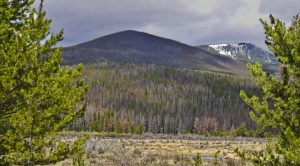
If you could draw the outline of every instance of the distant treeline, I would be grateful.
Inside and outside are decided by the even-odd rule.
[[[229,130],[237,127],[245,121],[248,127],[253,127],[254,123],[250,119],[249,114],[249,109],[239,97],[240,90],[243,89],[249,94],[259,94],[259,90],[248,78],[239,78],[235,76],[223,75],[215,73],[203,72],[195,70],[175,68],[151,65],[123,65],[105,63],[90,65],[85,67],[84,78],[91,86],[87,96],[87,112],[84,118],[73,124],[72,128],[78,130],[113,132],[138,133],[142,132],[163,133],[207,132],[218,130]]]

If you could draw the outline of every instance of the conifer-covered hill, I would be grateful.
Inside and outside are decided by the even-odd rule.
[[[197,48],[172,40],[155,36],[150,34],[131,30],[127,30],[102,37],[84,43],[69,47],[63,49],[64,64],[74,64],[81,63],[88,64],[97,62],[106,61],[117,63],[149,64],[168,66],[174,67],[199,69],[203,70],[235,74],[237,73],[242,74],[248,73],[244,64],[229,57],[215,55]]]
[[[243,89],[250,94],[260,94],[259,89],[247,78],[243,78],[222,74],[187,69],[150,65],[145,65],[98,63],[99,64],[86,65],[83,77],[91,86],[86,99],[88,104],[86,115],[78,127],[81,129],[102,132],[129,132],[128,127],[134,127],[138,126],[142,127],[144,132],[161,133],[174,133],[194,132],[194,124],[195,118],[199,118],[201,122],[203,132],[221,130],[229,130],[237,127],[245,121],[249,127],[253,127],[253,123],[250,119],[249,114],[250,109],[246,105],[239,97],[240,90]]]

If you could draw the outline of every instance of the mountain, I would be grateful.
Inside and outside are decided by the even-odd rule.
[[[177,67],[198,69],[218,72],[235,74],[238,73],[247,73],[245,65],[229,57],[216,55],[210,53],[194,47],[172,40],[137,31],[129,30],[125,31],[119,32],[95,39],[84,43],[69,47],[63,49],[62,55],[64,59],[64,64],[68,64],[70,65],[80,63],[89,64],[103,61],[107,61],[117,63],[150,64]]]
[[[277,64],[277,60],[275,56],[267,51],[264,50],[250,43],[234,43],[230,44],[219,44],[205,45],[197,46],[197,48],[201,49],[214,54],[227,56],[239,61],[249,63],[254,63],[258,61],[265,65],[275,65]]]

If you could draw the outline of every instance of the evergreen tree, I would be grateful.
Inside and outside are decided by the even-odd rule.
[[[80,78],[82,70],[81,64],[75,67],[60,66],[62,59],[60,56],[61,48],[54,48],[56,43],[62,40],[62,31],[55,35],[50,33],[49,28],[51,20],[45,18],[45,13],[43,10],[43,0],[41,0],[38,10],[32,7],[34,0],[0,0],[0,116],[0,164],[7,165],[12,165],[19,164],[24,165],[47,164],[57,162],[69,157],[74,152],[78,151],[68,144],[59,140],[56,134],[60,131],[75,118],[82,116],[85,109],[85,105],[82,101],[87,90],[87,86]]]
[[[281,67],[281,72],[280,79],[263,71],[261,64],[257,63],[253,65],[249,65],[249,68],[257,85],[260,86],[263,92],[263,96],[260,100],[257,96],[249,97],[247,96],[244,91],[241,91],[241,97],[248,105],[252,107],[254,111],[250,115],[257,123],[260,130],[265,130],[267,129],[273,133],[276,139],[270,142],[266,152],[255,152],[251,153],[239,152],[242,157],[253,160],[257,165],[300,165],[300,81],[300,20],[298,16],[295,17],[291,25],[287,27],[283,22],[278,19],[275,19],[271,14],[270,19],[270,25],[268,22],[261,20],[265,30],[266,39],[266,43],[268,47],[279,60]]]

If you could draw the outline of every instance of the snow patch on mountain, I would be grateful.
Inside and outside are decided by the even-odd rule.
[[[277,59],[274,55],[269,52],[262,49],[250,43],[223,43],[221,44],[214,44],[208,45],[210,48],[216,51],[220,54],[226,56],[228,56],[234,59],[249,63],[254,63],[258,61],[264,64],[277,64]]]
[[[210,45],[208,46],[214,49],[219,52],[219,54],[228,56],[234,59],[238,59],[234,56],[236,55],[233,55],[231,51],[226,50],[228,49],[223,49],[229,46],[227,45],[229,44],[217,44],[213,45]]]

